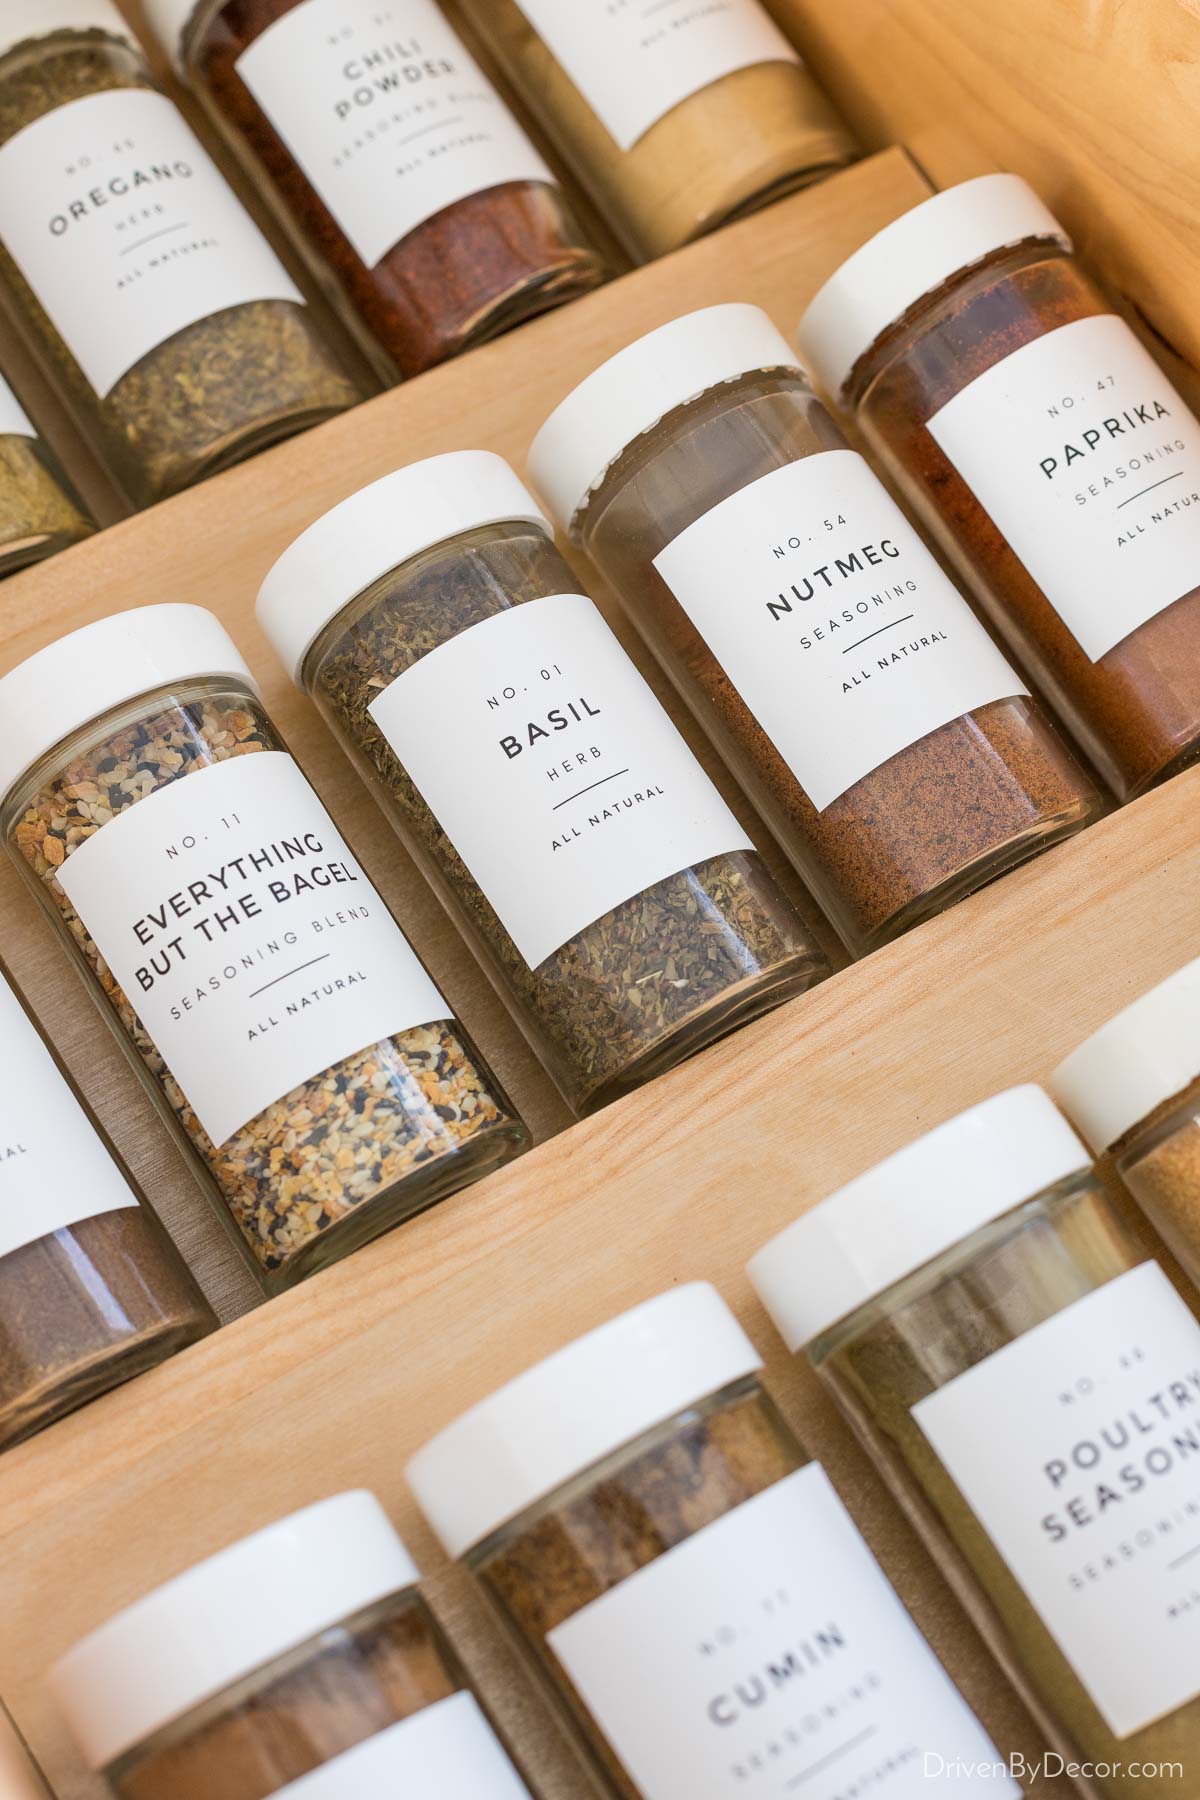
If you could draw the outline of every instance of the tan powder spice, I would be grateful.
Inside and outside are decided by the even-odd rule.
[[[1200,1082],[1196,1082],[1183,1095],[1176,1095],[1126,1136],[1127,1150],[1123,1152],[1120,1142],[1114,1148],[1118,1169],[1135,1198],[1194,1280],[1200,1285]]]
[[[374,1735],[459,1691],[465,1685],[435,1623],[419,1596],[385,1602],[338,1626],[214,1698],[202,1711],[166,1728],[107,1772],[117,1794],[124,1800],[264,1800]]]
[[[492,1137],[497,1162],[510,1154],[515,1122],[479,1059],[451,1021],[416,1027],[364,1049],[284,1095],[218,1147],[212,1143],[58,881],[55,873],[95,832],[148,795],[231,757],[285,748],[264,711],[248,693],[217,690],[195,700],[181,699],[96,736],[70,758],[26,805],[13,830],[17,849],[66,924],[85,967],[97,981],[137,1059],[212,1178],[259,1267],[269,1275],[298,1280],[322,1255],[324,1237],[368,1202],[423,1170],[430,1180],[423,1202],[440,1198],[439,1173],[452,1182],[456,1156]]]
[[[637,261],[662,255],[721,225],[817,180],[849,161],[856,150],[852,137],[809,72],[797,61],[759,62],[704,84],[655,119],[628,149],[623,149],[516,0],[457,0],[459,6],[611,227]],[[664,28],[680,33],[682,56],[688,28],[703,37],[710,27],[699,8],[691,23],[673,7]],[[612,26],[613,56],[621,55],[621,26]],[[713,33],[729,34],[729,20],[713,19]],[[643,70],[633,69],[631,80],[646,79]]]

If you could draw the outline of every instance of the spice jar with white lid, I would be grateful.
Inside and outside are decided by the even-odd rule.
[[[1094,1173],[1087,1150],[1043,1090],[1015,1087],[948,1121],[818,1204],[755,1256],[749,1277],[789,1348],[809,1358],[956,1583],[981,1630],[1069,1760],[1086,1766],[1077,1783],[1088,1796],[1128,1800],[1146,1792],[1141,1767],[1200,1760],[1200,1617],[1189,1563],[1200,1540],[1200,1326],[1194,1309],[1132,1235]]]
[[[535,440],[529,467],[556,518],[613,583],[650,645],[732,767],[846,944],[861,954],[940,910],[1091,820],[1098,796],[1026,689],[862,457],[848,448],[779,331],[757,306],[725,304],[680,318],[639,339],[591,374],[557,409]]]
[[[215,616],[195,606],[162,604],[103,619],[48,646],[0,680],[0,833],[66,944],[105,1014],[267,1292],[289,1285],[522,1151],[528,1135],[276,731],[236,648]]]
[[[827,174],[852,159],[854,140],[790,42],[757,0],[727,0],[695,7],[686,0],[637,0],[624,6],[592,0],[460,0],[461,8],[524,103],[635,260],[658,256]]]
[[[434,0],[394,0],[385,8],[366,0],[150,0],[148,20],[215,123],[267,193],[344,320],[387,380],[417,373],[598,285],[605,265],[581,235],[555,177]]]
[[[449,1553],[471,1567],[514,1639],[577,1726],[611,1792],[625,1800],[733,1800],[769,1759],[775,1794],[802,1790],[812,1800],[839,1800],[858,1785],[891,1800],[913,1800],[924,1791],[926,1751],[946,1758],[945,1792],[1014,1796],[1020,1791],[1000,1770],[998,1754],[900,1603],[820,1466],[808,1460],[759,1382],[761,1358],[714,1288],[695,1282],[652,1299],[578,1339],[474,1407],[423,1448],[406,1471],[419,1504]]]
[[[527,1792],[419,1590],[419,1572],[374,1495],[357,1490],[337,1495],[284,1518],[190,1568],[107,1621],[68,1652],[50,1672],[50,1686],[91,1769],[105,1776],[120,1800],[375,1800],[386,1793],[412,1800],[528,1800]]]
[[[91,535],[95,528],[67,488],[65,477],[9,386],[0,374],[0,578],[50,556]]]
[[[1200,963],[1198,959],[1157,985],[1112,1018],[1061,1063],[1050,1078],[1050,1090],[1098,1156],[1109,1155],[1132,1194],[1195,1281],[1200,1284]]]
[[[575,1111],[597,1108],[816,981],[828,971],[824,954],[783,897],[740,826],[554,545],[551,527],[507,463],[492,453],[466,451],[411,464],[351,496],[301,534],[270,571],[259,594],[258,619],[296,680],[315,700],[435,886]]]
[[[164,1230],[0,966],[0,1342],[0,1449],[10,1446],[201,1339],[217,1322]]]
[[[1016,175],[994,173],[948,189],[900,217],[853,255],[817,295],[800,326],[800,350],[822,387],[852,411],[866,439],[985,610],[998,634],[1039,685],[1118,797],[1125,799],[1200,757],[1200,424],[1164,372],[1073,254],[1072,240],[1036,194]]]
[[[174,105],[159,91],[127,22],[110,0],[6,0],[0,16],[0,284],[20,332],[126,502],[145,506],[357,402],[361,392],[324,339],[287,271]]]

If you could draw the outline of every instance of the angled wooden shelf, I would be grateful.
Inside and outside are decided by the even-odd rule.
[[[758,300],[787,331],[816,287],[857,243],[929,191],[912,163],[890,151],[138,518],[7,584],[0,595],[0,670],[62,632],[110,611],[170,597],[217,609],[262,677],[267,702],[383,889],[535,1126],[540,1144],[527,1158],[285,1297],[235,1319],[249,1300],[187,1176],[11,872],[0,874],[0,947],[232,1323],[214,1338],[0,1459],[0,1687],[64,1800],[100,1800],[102,1788],[81,1769],[41,1685],[46,1666],[79,1634],[159,1580],[274,1516],[345,1485],[373,1486],[430,1569],[442,1561],[408,1501],[401,1474],[408,1454],[461,1407],[579,1331],[677,1280],[714,1279],[769,1354],[771,1384],[787,1413],[829,1468],[908,1603],[1002,1747],[1038,1750],[1034,1729],[820,1391],[787,1363],[748,1291],[742,1264],[763,1239],[834,1185],[955,1111],[1012,1082],[1041,1078],[1077,1039],[1135,993],[1200,951],[1200,772],[1184,776],[585,1124],[572,1126],[505,1013],[308,705],[290,688],[252,621],[253,594],[272,557],[323,507],[402,461],[472,443],[521,459],[537,423],[573,381],[630,338],[687,308],[736,297]],[[519,1723],[545,1800],[580,1800],[580,1776],[533,1709],[522,1678],[459,1577],[440,1574],[434,1592],[507,1723]],[[1069,1800],[1067,1786],[1047,1780],[1038,1791]]]

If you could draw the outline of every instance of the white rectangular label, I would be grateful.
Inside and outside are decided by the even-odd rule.
[[[10,988],[0,979],[0,1258],[51,1233],[99,1215],[135,1206],[137,1201]]]
[[[660,118],[697,92],[739,70],[766,62],[800,62],[797,52],[756,0],[568,0],[518,0],[519,6],[622,150],[629,150]]]
[[[0,148],[0,236],[96,393],[106,396],[126,372],[157,346],[198,320],[247,302],[268,299],[302,302],[300,293],[183,118],[164,96],[145,90],[120,89],[94,94],[59,107],[27,126]]]
[[[401,1800],[530,1800],[527,1792],[473,1696],[462,1691],[384,1730],[278,1792],[274,1800],[385,1800],[386,1796]]]
[[[1200,1326],[1156,1262],[1148,1262],[1068,1307],[917,1404],[913,1416],[1116,1736],[1127,1737],[1200,1695]]]
[[[907,1614],[819,1465],[810,1464],[689,1538],[549,1633],[549,1645],[645,1800],[788,1800],[841,1800],[854,1793],[918,1800],[936,1768],[940,1794],[1014,1796],[1020,1791],[1001,1766],[998,1754]]]
[[[452,1015],[296,763],[284,752],[262,752],[229,759],[159,789],[121,813],[67,859],[56,876],[212,1142],[221,1145],[275,1100],[357,1052],[404,1030]]]
[[[372,267],[421,223],[470,194],[508,182],[553,182],[553,176],[432,0],[303,0],[264,31],[237,61],[238,73],[363,262]]]
[[[435,649],[391,683],[371,705],[370,712],[530,967],[536,967],[595,920],[655,883],[718,855],[752,848],[744,833],[593,603],[579,594],[536,598],[483,621]]]
[[[38,434],[6,382],[0,376],[0,435],[13,435],[34,438]]]
[[[655,566],[819,812],[896,754],[952,720],[991,702],[1027,692],[908,521],[858,453],[838,449],[799,460],[756,480],[692,523],[655,558]]]
[[[1161,369],[1121,319],[1107,314],[1066,324],[1019,349],[969,384],[929,420],[928,428],[1090,659],[1097,661],[1134,630],[1175,601],[1200,587],[1200,425]]]

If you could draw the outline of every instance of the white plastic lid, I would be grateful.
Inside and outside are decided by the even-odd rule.
[[[502,457],[488,451],[451,452],[406,466],[361,489],[323,515],[284,551],[265,576],[257,599],[257,619],[298,685],[306,653],[322,629],[342,608],[382,576],[438,543],[491,524],[526,521],[552,534],[551,525],[524,484]]]
[[[827,1198],[760,1250],[748,1266],[749,1279],[792,1352],[986,1224],[1091,1163],[1088,1151],[1042,1089],[1028,1084],[1008,1090],[963,1113],[898,1152]]]
[[[235,677],[257,691],[256,684],[228,633],[213,614],[194,605],[162,604],[131,610],[99,620],[50,644],[0,678],[0,801],[24,772],[64,738],[123,703],[161,687],[210,675]]]
[[[377,1601],[416,1584],[420,1574],[379,1502],[368,1492],[354,1490],[312,1505],[219,1552],[146,1596],[82,1640],[49,1671],[49,1684],[91,1769],[98,1771],[233,1683]]]
[[[529,476],[565,531],[578,510],[625,448],[679,406],[688,403],[719,384],[763,368],[801,369],[796,353],[763,310],[749,303],[728,303],[693,312],[648,333],[603,363],[560,403],[538,433],[529,452]]]
[[[18,44],[47,37],[56,32],[99,30],[137,47],[137,41],[128,23],[111,0],[0,0],[0,54],[4,54]]]
[[[799,351],[819,386],[838,398],[854,365],[879,336],[920,299],[994,251],[1031,239],[1048,238],[1070,251],[1071,239],[1029,185],[1017,175],[998,173],[975,178],[933,196],[888,225],[852,255],[820,289],[801,320],[798,333]]]
[[[181,63],[184,34],[201,0],[143,0],[144,15],[148,27],[165,51],[177,64]]]
[[[1107,1150],[1123,1134],[1200,1077],[1200,961],[1196,959],[1140,997],[1106,1023],[1060,1064],[1050,1079],[1051,1092],[1097,1153]]]
[[[419,1505],[449,1554],[455,1559],[590,1466],[651,1429],[761,1367],[761,1358],[734,1315],[710,1284],[694,1282],[649,1300],[568,1345],[471,1409],[431,1441],[408,1465],[406,1475]]]

